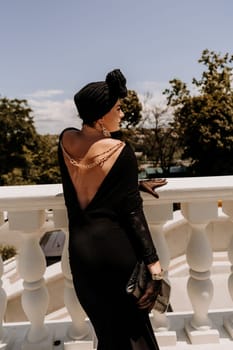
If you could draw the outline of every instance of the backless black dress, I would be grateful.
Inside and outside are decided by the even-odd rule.
[[[98,341],[98,350],[155,350],[159,349],[152,329],[147,311],[138,309],[134,301],[126,292],[126,284],[138,259],[143,259],[147,264],[158,260],[142,209],[142,201],[138,188],[138,178],[137,163],[134,153],[129,145],[125,145],[117,159],[103,181],[93,199],[84,210],[80,208],[76,193],[63,157],[62,149],[59,142],[58,152],[65,202],[67,208],[69,224],[69,257],[74,286],[78,299],[93,325]],[[130,227],[130,215],[131,213],[139,212],[144,217],[139,227],[140,233]]]

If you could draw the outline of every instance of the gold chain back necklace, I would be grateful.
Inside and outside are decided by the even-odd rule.
[[[76,160],[71,157],[70,156],[63,147],[62,142],[60,142],[60,145],[63,152],[66,157],[70,162],[72,165],[81,168],[86,169],[90,169],[94,167],[98,166],[102,167],[105,162],[123,145],[123,142],[120,142],[115,145],[111,147],[107,150],[94,156],[93,158],[98,158],[98,157],[100,158],[93,161],[94,162],[86,163],[81,163],[83,159],[80,159]]]

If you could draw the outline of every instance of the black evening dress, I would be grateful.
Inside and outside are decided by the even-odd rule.
[[[65,202],[67,209],[69,224],[69,257],[74,286],[78,299],[93,325],[98,341],[98,350],[159,350],[152,328],[147,310],[138,310],[134,300],[126,292],[126,284],[138,259],[143,259],[147,264],[158,260],[142,209],[142,201],[138,188],[138,178],[137,163],[134,153],[129,145],[125,145],[117,159],[103,181],[93,199],[84,210],[80,208],[76,193],[63,157],[62,149],[59,142],[58,152]],[[132,213],[140,214],[140,221],[135,225],[131,225],[130,220]]]

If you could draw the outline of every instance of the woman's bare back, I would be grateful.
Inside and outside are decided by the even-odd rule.
[[[78,200],[81,208],[85,209],[93,199],[98,191],[99,188],[120,154],[125,144],[121,141],[110,138],[106,138],[98,134],[89,132],[88,134],[82,133],[82,131],[70,130],[64,132],[61,142],[61,146],[63,150],[63,154],[66,165],[77,195]]]

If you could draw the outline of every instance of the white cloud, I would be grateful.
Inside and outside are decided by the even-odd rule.
[[[141,81],[136,83],[136,87],[135,87],[139,92],[144,93],[149,92],[151,93],[156,91],[162,94],[162,91],[166,89],[169,85],[167,82],[153,81]]]
[[[54,96],[61,95],[64,93],[63,90],[54,89],[52,90],[39,90],[34,92],[30,94],[27,94],[26,97],[29,98],[49,98]]]
[[[78,116],[73,100],[69,99],[59,100],[44,99],[40,98],[41,99],[29,99],[28,102],[33,111],[34,120],[37,131],[41,134],[59,134],[64,128],[72,126],[80,128],[81,124],[81,120]]]
[[[137,93],[139,98],[143,105],[145,100],[150,101],[150,104],[155,104],[159,106],[164,107],[166,104],[166,97],[163,93],[164,90],[169,87],[168,83],[166,82],[146,81],[142,81],[144,82],[137,82],[134,89],[135,89]],[[149,95],[149,99],[148,97],[147,95]]]
[[[168,83],[167,82],[149,81],[145,81],[137,83],[138,87],[141,92],[150,92],[152,93],[156,91],[156,92],[160,92],[162,95],[162,91],[166,89],[168,87]]]

